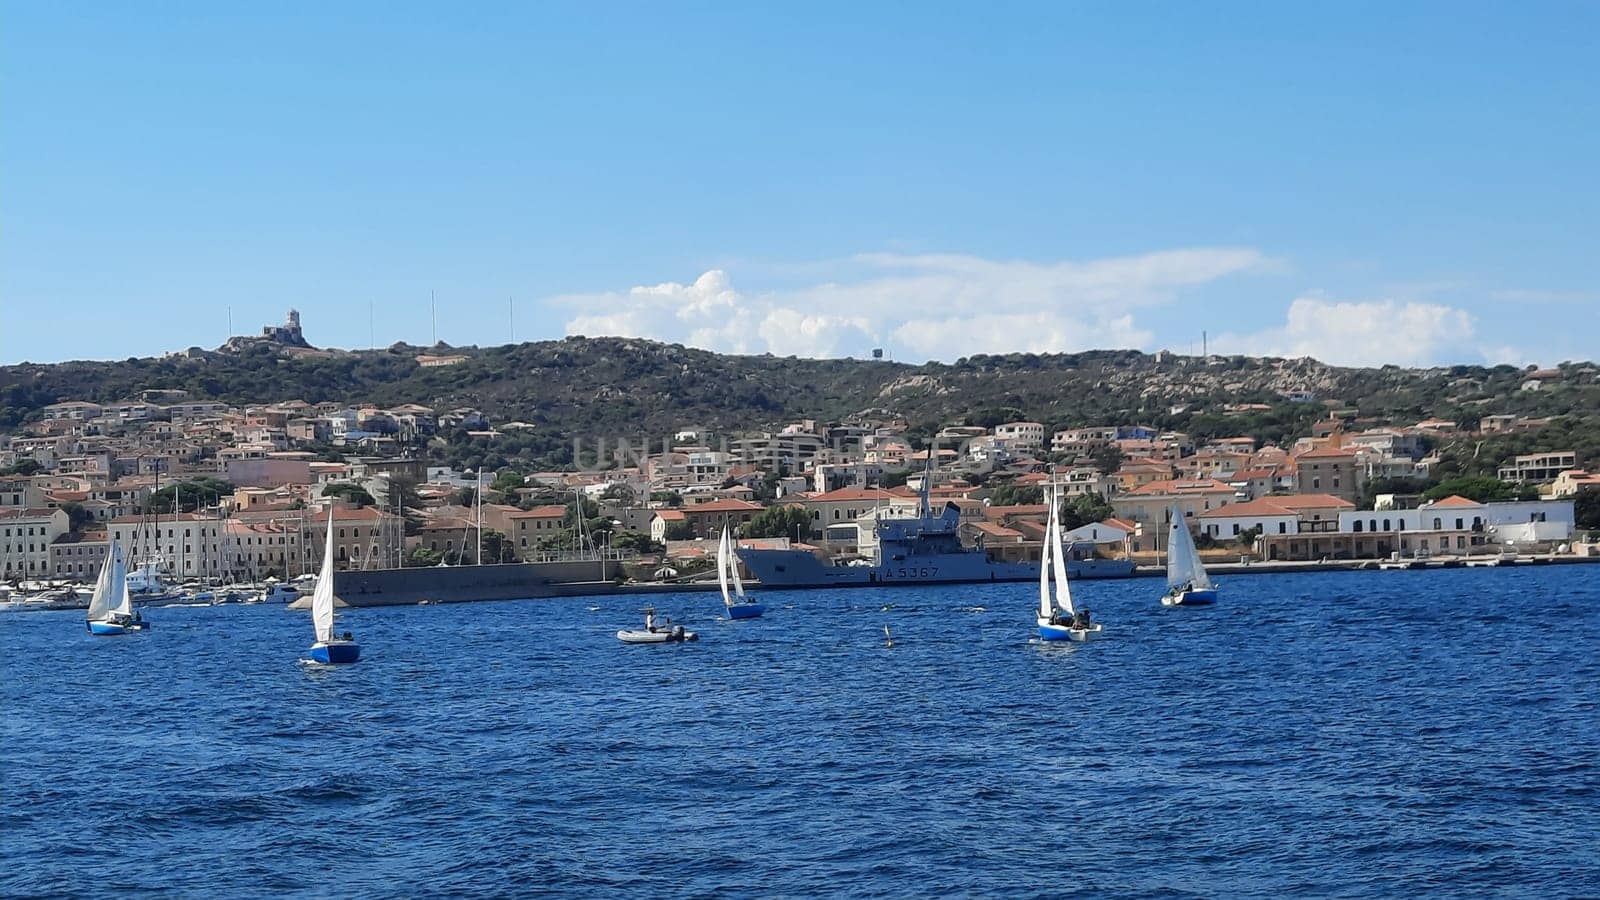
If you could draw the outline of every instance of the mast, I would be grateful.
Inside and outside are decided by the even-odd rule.
[[[1047,511],[1047,519],[1046,532],[1041,543],[1039,590],[1039,619],[1049,621],[1053,612],[1053,604],[1050,587],[1050,546],[1049,533],[1055,526],[1055,513],[1053,503]]]
[[[177,552],[176,577],[181,580],[186,574],[186,567],[188,546],[186,540],[181,536],[176,536],[176,531],[180,529],[181,489],[180,484],[174,482],[174,498],[173,527],[175,538],[177,542]]]
[[[476,524],[476,543],[475,564],[482,565],[482,507],[483,473],[480,465],[477,474],[477,488],[475,492]]]

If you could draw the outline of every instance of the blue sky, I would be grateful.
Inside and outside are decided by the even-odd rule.
[[[1600,355],[1600,4],[807,4],[751,10],[730,4],[6,4],[0,10],[0,361],[125,357],[221,343],[229,328],[248,333],[298,307],[313,344],[352,347],[430,341],[429,291],[438,293],[440,339],[484,345],[518,339],[621,332],[743,352],[850,355],[883,345],[899,360],[951,359],[968,353],[1123,346],[1197,351],[1203,329],[1214,351],[1314,356],[1339,363],[1540,362]]]

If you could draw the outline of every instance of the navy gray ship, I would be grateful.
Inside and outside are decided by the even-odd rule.
[[[994,558],[986,548],[963,546],[959,538],[960,510],[951,503],[939,514],[932,514],[925,497],[916,517],[884,517],[875,521],[876,550],[873,558],[849,562],[826,560],[807,549],[738,549],[739,558],[765,589],[776,589],[1021,581],[1038,580],[1040,571],[1038,561],[1005,561]],[[1091,544],[1081,544],[1067,549],[1069,578],[1119,578],[1134,575],[1134,564],[1127,561],[1096,558]]]

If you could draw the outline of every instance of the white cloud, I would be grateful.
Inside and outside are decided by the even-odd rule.
[[[1385,364],[1419,366],[1476,361],[1483,353],[1471,344],[1475,331],[1475,319],[1462,309],[1431,303],[1386,301],[1331,301],[1316,297],[1301,297],[1289,304],[1284,325],[1252,334],[1218,336],[1215,345],[1219,352],[1286,357],[1313,357],[1326,363],[1355,366],[1379,366]]]
[[[690,284],[670,282],[623,291],[558,297],[553,305],[578,311],[565,322],[567,334],[648,337],[730,352],[814,356],[861,355],[874,346],[885,346],[899,359],[949,359],[980,352],[1064,352],[1094,348],[1146,346],[1152,334],[1136,326],[1129,309],[1169,302],[1183,290],[1239,273],[1265,271],[1275,263],[1250,248],[1199,248],[1078,262],[998,261],[963,255],[866,254],[824,267],[835,277],[800,286],[747,294],[736,289],[726,271],[710,270]]]

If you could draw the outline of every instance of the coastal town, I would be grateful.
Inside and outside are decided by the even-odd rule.
[[[1328,560],[1478,562],[1534,556],[1595,554],[1573,502],[1600,482],[1574,450],[1518,455],[1504,461],[1491,485],[1457,493],[1448,478],[1427,491],[1405,492],[1387,486],[1427,484],[1443,440],[1541,429],[1545,421],[1488,412],[1470,430],[1453,420],[1373,422],[1357,406],[1304,389],[1279,399],[1324,409],[1308,432],[1278,446],[1240,435],[1201,440],[1133,422],[1072,427],[1020,420],[987,427],[955,423],[919,440],[891,409],[845,421],[754,422],[750,431],[715,431],[687,421],[667,436],[576,436],[593,464],[554,471],[453,469],[432,451],[462,437],[488,442],[533,426],[517,420],[493,421],[478,409],[307,402],[293,398],[240,406],[160,388],[108,403],[73,398],[48,405],[0,441],[0,577],[7,582],[92,582],[114,542],[176,582],[215,584],[295,578],[316,569],[331,506],[338,568],[350,570],[596,558],[615,560],[616,578],[642,582],[689,579],[708,568],[720,530],[731,526],[744,547],[799,549],[844,564],[874,560],[879,521],[955,509],[961,541],[999,561],[1037,561],[1045,538],[1045,484],[1063,493],[1065,539],[1083,555],[1149,565],[1159,559],[1167,523],[1178,513],[1207,558],[1247,563]],[[296,313],[264,337],[286,346],[303,345]],[[418,366],[448,366],[466,357],[418,355]],[[1528,372],[1529,388],[1562,372]],[[1252,404],[1231,404],[1220,414],[1248,415]]]

